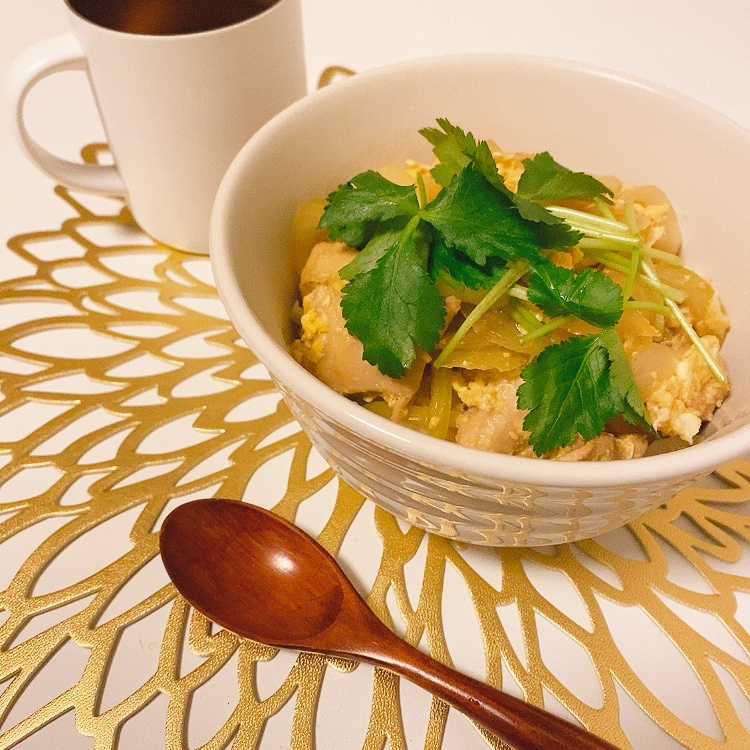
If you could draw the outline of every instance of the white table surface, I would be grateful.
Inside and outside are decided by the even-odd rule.
[[[638,76],[681,91],[717,109],[746,127],[750,127],[750,4],[744,0],[677,0],[613,2],[606,0],[563,2],[559,0],[461,0],[303,0],[309,80],[312,88],[325,67],[336,64],[358,71],[401,60],[451,53],[504,52],[536,54],[590,63]],[[4,118],[0,127],[0,236],[4,241],[19,234],[59,225],[70,211],[52,192],[53,183],[29,164],[12,139]],[[45,84],[45,97],[31,97],[29,107],[41,138],[60,155],[76,158],[82,144],[104,139],[84,77],[66,73],[63,85]],[[68,30],[62,0],[0,0],[0,75],[5,72],[16,55],[33,42]],[[654,728],[638,728],[636,721],[630,737],[637,750],[674,750],[683,746]],[[453,724],[444,747],[487,747],[468,723]],[[120,748],[158,747],[165,742],[164,733],[148,734],[154,726],[144,723],[141,733],[121,738]],[[324,731],[318,735],[332,743],[318,746],[344,749],[363,746],[363,729],[359,725],[335,737]],[[264,734],[262,748],[287,748],[289,723],[271,729]],[[65,748],[94,748],[93,738],[70,732],[67,726],[57,739]],[[0,281],[21,273],[17,257],[0,247]],[[31,735],[19,744],[24,750],[56,746],[48,733],[43,741]],[[352,717],[340,719],[342,728],[364,719],[366,712],[353,696]],[[423,715],[425,699],[406,687],[401,697]],[[748,711],[744,721],[750,734],[750,702],[737,699],[737,713]],[[468,649],[460,666],[482,675]],[[421,747],[425,737],[417,732],[409,747]],[[7,102],[3,102],[3,117],[9,116]],[[6,727],[0,725],[0,748]],[[45,120],[45,107],[55,115]],[[340,689],[343,697],[354,683]],[[31,547],[15,554],[31,554]],[[681,696],[673,696],[677,706]]]

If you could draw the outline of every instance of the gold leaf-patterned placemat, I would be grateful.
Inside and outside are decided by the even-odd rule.
[[[449,710],[429,698],[418,732],[409,711],[401,711],[407,688],[389,674],[342,661],[280,653],[217,629],[179,598],[159,567],[158,530],[164,515],[177,504],[199,496],[223,496],[259,502],[309,528],[349,569],[378,615],[413,643],[420,643],[438,658],[467,669],[478,650],[487,681],[579,721],[622,748],[750,748],[750,461],[737,461],[723,468],[713,486],[690,489],[620,531],[574,545],[540,549],[476,549],[406,527],[334,478],[292,419],[264,370],[234,332],[217,298],[207,260],[159,247],[141,233],[119,201],[81,197],[57,186],[69,216],[60,227],[13,237],[7,244],[17,272],[0,283],[0,377],[0,748],[8,748],[62,722],[97,749],[125,747],[135,723],[150,715],[157,747],[256,748],[283,714],[288,747],[330,747],[320,723],[335,704],[325,686],[334,681],[342,697],[364,678],[372,683],[359,730],[342,718],[341,748],[469,747],[453,739]],[[200,729],[201,699],[215,682],[230,687],[222,720]],[[134,670],[127,648],[152,652],[148,669]],[[503,743],[470,730],[481,746],[502,747]],[[265,670],[275,663],[281,674],[269,689]],[[83,159],[95,161],[104,147],[88,146]]]

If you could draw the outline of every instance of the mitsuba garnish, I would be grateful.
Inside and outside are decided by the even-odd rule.
[[[730,324],[710,284],[681,265],[679,229],[670,203],[657,187],[628,188],[614,178],[597,178],[562,167],[546,152],[530,156],[506,153],[441,119],[437,127],[419,131],[433,146],[436,163],[363,172],[339,187],[326,201],[310,201],[298,214],[297,234],[311,251],[300,281],[302,303],[295,311],[301,333],[292,346],[293,355],[324,382],[373,410],[434,435],[486,450],[571,460],[621,458],[642,456],[658,438],[675,438],[678,444],[689,444],[729,392],[725,369],[718,353]]]

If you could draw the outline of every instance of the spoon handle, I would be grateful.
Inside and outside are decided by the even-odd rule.
[[[457,671],[428,656],[396,636],[383,625],[383,631],[379,636],[380,643],[372,652],[360,654],[360,658],[372,664],[384,667],[404,677],[453,706],[520,750],[618,750],[615,746],[580,727]]]

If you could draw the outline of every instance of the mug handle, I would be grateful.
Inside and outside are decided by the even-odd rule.
[[[25,154],[46,174],[70,188],[105,196],[125,196],[127,191],[122,177],[116,166],[78,163],[55,156],[35,141],[26,128],[24,117],[24,106],[27,95],[36,84],[44,78],[55,73],[70,70],[88,71],[87,58],[71,33],[41,41],[31,46],[13,62],[6,80],[6,92],[11,111],[11,128]]]

